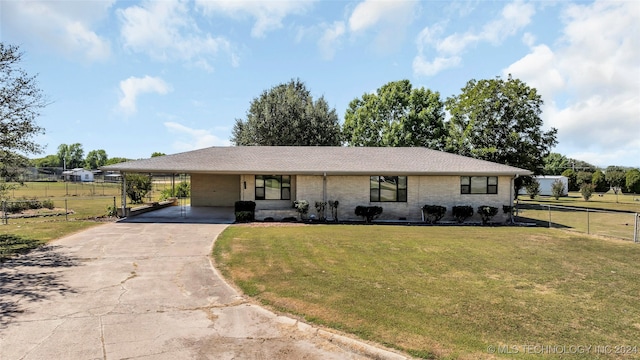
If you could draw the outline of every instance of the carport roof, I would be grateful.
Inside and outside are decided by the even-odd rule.
[[[137,172],[144,173],[199,173],[222,174],[285,174],[370,175],[376,174],[427,175],[531,175],[530,171],[514,167],[420,147],[350,147],[266,146],[240,146],[236,147],[212,147],[175,154],[132,161],[101,167],[103,171]]]

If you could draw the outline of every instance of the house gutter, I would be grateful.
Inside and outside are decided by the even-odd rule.
[[[511,209],[509,217],[510,217],[510,223],[513,224],[515,223],[513,216],[514,198],[513,193],[514,191],[515,181],[519,176],[519,174],[515,174],[512,178],[510,184],[509,200],[511,205],[510,205],[512,209]]]
[[[323,174],[323,194],[322,201],[325,205],[323,208],[323,212],[322,216],[325,220],[327,217],[326,218],[326,213],[327,193],[327,174],[325,171]]]
[[[122,198],[121,202],[122,210],[122,217],[126,217],[127,213],[126,212],[126,191],[127,187],[126,182],[126,174],[127,173],[123,172],[121,173],[122,177]]]

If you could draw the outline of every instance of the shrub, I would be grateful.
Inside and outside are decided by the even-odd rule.
[[[330,200],[328,202],[332,216],[333,219],[336,223],[338,220],[338,214],[337,209],[339,205],[339,201],[337,200],[334,201]]]
[[[473,217],[473,207],[469,206],[454,206],[452,209],[452,214],[456,219],[459,223],[463,223],[466,219],[471,217],[472,215]]]
[[[53,200],[49,199],[46,199],[42,201],[42,207],[51,210],[55,209],[54,208],[54,204]]]
[[[530,183],[528,183],[525,187],[530,199],[533,199],[540,194],[540,184],[536,179],[532,179]]]
[[[551,188],[552,196],[558,201],[559,197],[563,196],[565,192],[565,186],[563,182],[561,180],[557,179],[552,184]]]
[[[586,184],[582,184],[580,188],[580,192],[582,196],[585,201],[589,201],[595,190],[595,187],[591,184],[584,183]]]
[[[143,199],[149,192],[152,188],[152,184],[151,177],[147,175],[139,174],[125,174],[126,184],[126,194],[130,199],[133,204],[141,203]]]
[[[190,185],[187,181],[182,181],[176,186],[175,190],[172,188],[166,188],[162,190],[160,196],[160,200],[165,200],[169,198],[174,197],[183,198],[190,197]]]
[[[366,223],[370,223],[379,216],[383,212],[383,208],[378,206],[357,206],[355,209],[355,215],[363,217],[365,219]]]
[[[249,211],[253,212],[255,211],[256,203],[252,201],[236,201],[234,204],[234,208],[236,212],[241,211]]]
[[[315,208],[318,215],[318,219],[322,221],[326,221],[325,210],[327,203],[328,202],[322,202],[316,201],[315,204]]]
[[[437,205],[425,205],[421,208],[425,216],[425,220],[427,223],[434,224],[441,220],[444,216],[446,212],[446,207]]]
[[[247,222],[255,220],[255,211],[256,203],[252,201],[237,201],[234,203],[234,207],[236,222]]]
[[[481,217],[483,225],[485,225],[498,213],[498,209],[499,208],[490,206],[484,205],[479,207],[478,207],[477,211],[478,213]]]
[[[117,209],[115,206],[111,205],[109,205],[108,207],[107,205],[106,216],[109,217],[116,217],[117,215]]]
[[[298,201],[294,201],[294,206],[300,215],[300,219],[304,219],[309,210],[309,202],[306,200],[300,200]]]
[[[236,222],[249,222],[253,221],[254,217],[254,212],[248,211],[237,211],[236,213],[235,211]]]

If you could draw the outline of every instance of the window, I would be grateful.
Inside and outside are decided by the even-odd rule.
[[[370,176],[370,202],[407,202],[407,176]]]
[[[472,177],[466,176],[467,177],[462,176],[460,182],[461,190],[461,194],[497,194],[498,182],[498,178],[494,176],[487,177],[485,176],[476,176]]]
[[[291,180],[289,175],[256,175],[255,180],[255,200],[291,200]]]

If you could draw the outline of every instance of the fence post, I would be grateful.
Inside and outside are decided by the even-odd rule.
[[[589,212],[589,208],[586,209],[587,217],[587,234],[590,234],[590,225]]]
[[[65,221],[68,221],[68,201],[65,197]]]
[[[549,219],[549,223],[548,227],[551,228],[551,208],[549,204],[548,206],[548,211]]]
[[[638,237],[638,225],[640,218],[640,214],[636,213],[635,215],[634,236],[634,243],[638,243],[639,242]]]

